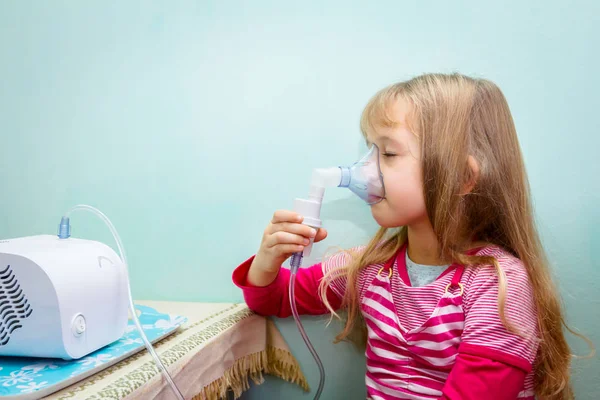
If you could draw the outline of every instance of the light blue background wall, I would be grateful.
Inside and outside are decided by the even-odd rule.
[[[91,203],[106,212],[120,231],[129,254],[135,298],[195,301],[241,301],[241,293],[229,282],[232,269],[257,249],[263,228],[276,208],[290,208],[295,197],[306,196],[311,168],[351,162],[364,151],[358,129],[359,113],[370,96],[383,86],[423,72],[456,71],[492,79],[502,87],[513,110],[527,164],[541,228],[567,308],[569,321],[600,344],[600,266],[594,250],[600,247],[600,170],[597,159],[599,140],[600,5],[592,1],[421,2],[411,1],[366,2],[162,1],[32,2],[0,1],[0,238],[54,232],[61,214],[76,203]],[[324,399],[359,398],[364,394],[364,358],[345,345],[330,345],[335,329],[311,320],[306,322],[330,374]],[[322,211],[330,235],[328,242],[316,248],[316,259],[330,246],[347,246],[366,241],[376,228],[365,206],[345,192],[331,190]],[[578,399],[595,399],[600,392],[600,365],[597,359],[575,363],[574,373]],[[315,388],[318,373],[291,320],[277,322]],[[269,384],[254,389],[246,398],[312,399],[290,385],[269,379]],[[74,218],[74,235],[111,242],[101,223],[82,213]],[[586,351],[579,341],[571,340],[579,354]]]

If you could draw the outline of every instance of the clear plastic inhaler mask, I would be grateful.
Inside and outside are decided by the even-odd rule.
[[[385,196],[385,189],[383,181],[383,176],[380,169],[379,152],[379,148],[373,143],[370,150],[358,161],[350,167],[339,167],[341,171],[341,179],[338,187],[346,187],[370,205],[378,204]]]
[[[326,187],[344,187],[350,190],[371,206],[380,202],[385,198],[385,189],[379,161],[379,148],[373,143],[368,152],[358,161],[349,167],[341,167],[314,169],[308,199],[296,199],[294,205],[294,211],[298,213],[304,217],[303,223],[317,229],[321,227],[320,212],[324,192]],[[312,239],[309,245],[305,247],[304,251],[293,254],[290,261],[291,274],[288,294],[294,319],[301,335],[316,362],[320,372],[320,381],[314,399],[319,399],[324,387],[325,373],[323,365],[316,351],[312,345],[303,327],[296,307],[295,294],[295,281],[297,272],[301,265],[303,257],[310,255],[312,244]]]

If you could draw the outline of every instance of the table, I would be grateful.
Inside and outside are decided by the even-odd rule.
[[[270,374],[298,385],[308,392],[309,387],[297,361],[291,353],[285,341],[271,320],[253,313],[245,304],[219,303],[198,303],[141,301],[136,303],[152,307],[163,313],[185,316],[189,320],[176,332],[154,345],[155,349],[177,385],[186,399],[201,400],[225,399],[232,392],[235,398],[240,397],[243,391],[249,389],[249,379],[258,384],[263,383],[263,374]],[[91,400],[102,399],[126,400],[143,399],[174,399],[173,393],[148,352],[144,350],[88,378],[47,397],[48,400],[83,399]]]

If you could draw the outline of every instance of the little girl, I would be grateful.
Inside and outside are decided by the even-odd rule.
[[[502,92],[492,82],[460,75],[427,74],[383,89],[372,98],[362,114],[361,128],[368,145],[377,145],[386,196],[371,207],[372,214],[381,228],[368,245],[339,253],[321,263],[298,271],[296,293],[299,314],[323,314],[346,310],[346,323],[337,340],[362,338],[366,343],[366,386],[368,399],[458,399],[463,400],[518,399],[571,399],[573,395],[569,378],[570,350],[563,334],[563,313],[535,225],[525,169],[512,117]],[[328,236],[324,229],[316,230],[302,224],[302,217],[290,211],[277,211],[266,229],[258,253],[233,271],[233,281],[241,288],[248,306],[260,315],[291,316],[287,291],[290,272],[280,266],[293,253],[302,251],[312,237],[317,242]]]

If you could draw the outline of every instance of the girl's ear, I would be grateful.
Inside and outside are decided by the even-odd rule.
[[[468,168],[468,178],[466,182],[465,182],[463,186],[460,194],[463,195],[469,194],[475,186],[479,178],[480,172],[479,165],[477,161],[473,156],[469,155],[467,160]]]

